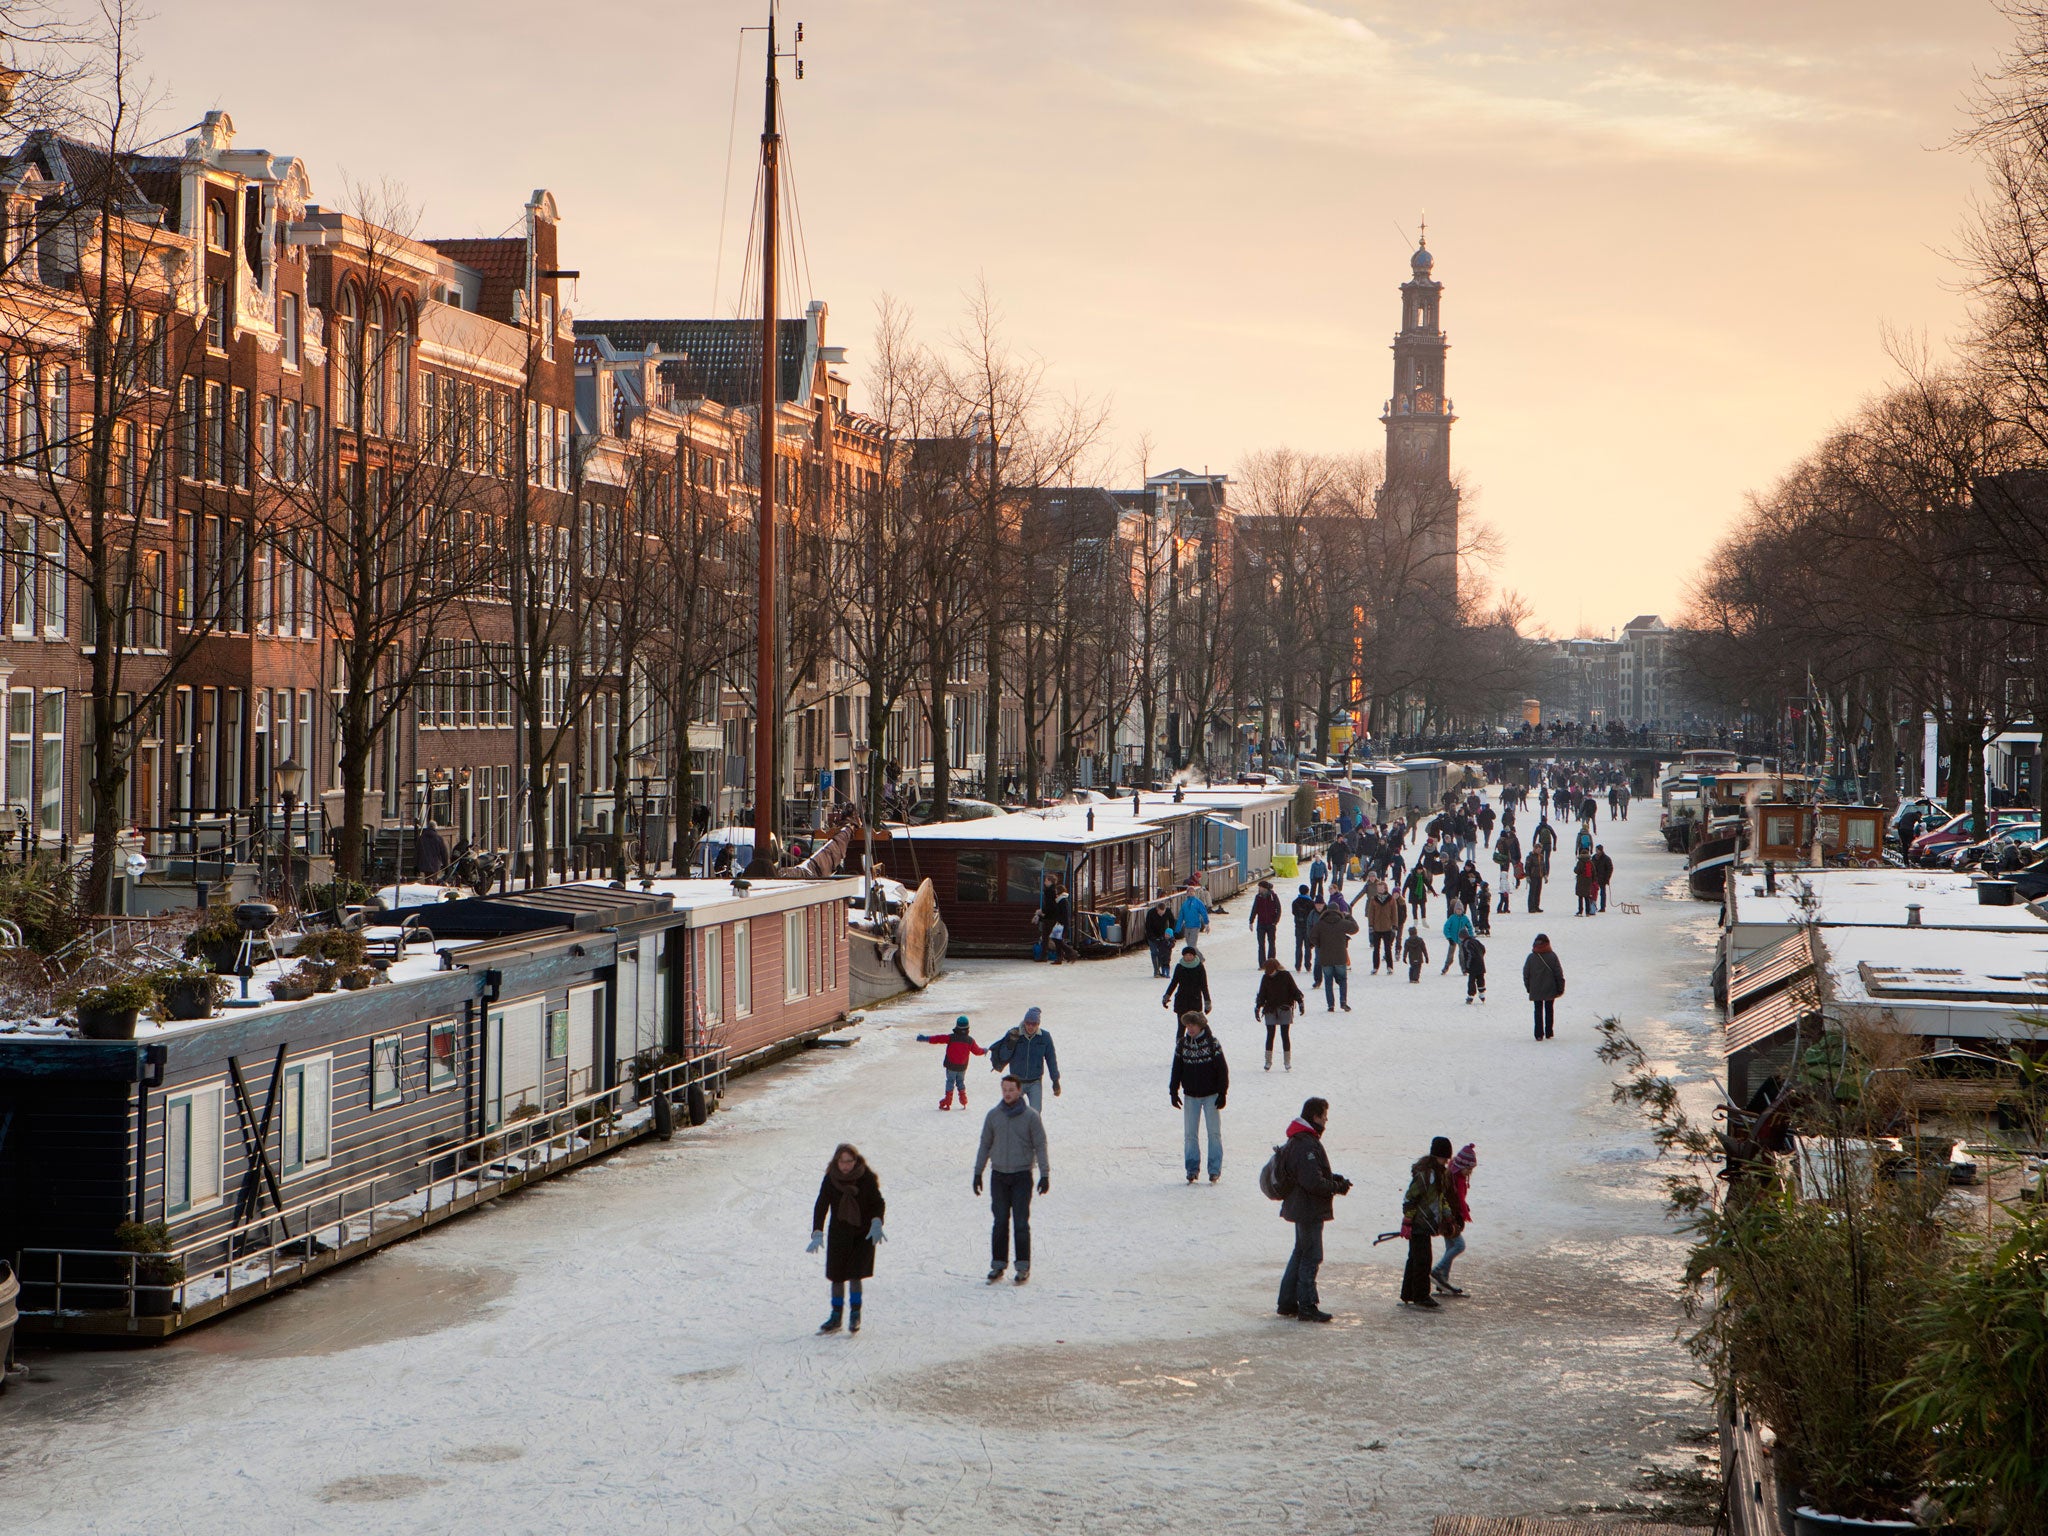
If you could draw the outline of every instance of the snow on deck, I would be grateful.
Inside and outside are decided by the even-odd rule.
[[[1375,979],[1357,942],[1350,1014],[1313,1009],[1294,1031],[1294,1071],[1261,1071],[1250,932],[1220,921],[1206,946],[1231,1073],[1223,1182],[1187,1186],[1167,1083],[1173,1028],[1144,953],[1058,968],[1003,961],[957,963],[932,991],[868,1011],[852,1049],[814,1052],[741,1081],[707,1126],[635,1147],[148,1353],[36,1353],[0,1411],[0,1527],[48,1535],[137,1529],[384,1533],[450,1530],[740,1533],[1365,1532],[1412,1536],[1447,1511],[1559,1513],[1638,1495],[1642,1465],[1693,1466],[1687,1435],[1713,1423],[1673,1335],[1679,1248],[1662,1215],[1657,1164],[1642,1127],[1610,1102],[1594,1024],[1611,1011],[1696,1086],[1717,1060],[1707,977],[1715,931],[1647,817],[1621,830],[1615,893],[1643,914],[1495,916],[1489,1003],[1467,1007],[1459,975]],[[1053,1188],[1034,1205],[1035,1271],[1029,1286],[986,1286],[988,1206],[968,1189],[975,1141],[996,1080],[979,1059],[970,1070],[971,1110],[939,1113],[940,1053],[912,1039],[967,1013],[982,1044],[1041,1004],[1065,1073],[1065,1095],[1047,1101]],[[1307,1094],[1331,1098],[1330,1155],[1357,1184],[1327,1232],[1326,1328],[1275,1319],[1274,1294],[1292,1233],[1254,1185],[1258,1167]],[[1478,1144],[1470,1249],[1456,1273],[1471,1295],[1426,1315],[1396,1307],[1401,1245],[1371,1243],[1394,1226],[1409,1164],[1437,1133]],[[816,1337],[827,1299],[820,1260],[803,1252],[822,1168],[841,1139],[859,1144],[878,1170],[890,1210],[861,1336]],[[1569,981],[1554,1042],[1533,1042],[1518,970],[1536,931],[1553,936]]]
[[[1729,877],[1735,889],[1731,921],[1746,925],[1791,926],[1809,921],[1802,893],[1810,897],[1812,920],[1831,925],[1907,926],[1909,903],[1921,907],[1920,922],[1925,926],[1973,929],[2037,930],[2048,937],[2048,923],[2029,905],[1985,906],[1979,903],[1974,879],[1965,873],[1888,868],[1780,871],[1776,895],[1764,895],[1762,874],[1746,872]]]

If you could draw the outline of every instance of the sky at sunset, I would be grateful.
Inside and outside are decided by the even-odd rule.
[[[877,298],[894,294],[935,340],[959,322],[963,289],[985,276],[1015,343],[1042,356],[1058,385],[1110,403],[1106,475],[1136,477],[1135,442],[1150,437],[1153,466],[1225,469],[1259,447],[1375,449],[1406,260],[1425,209],[1452,345],[1453,457],[1505,547],[1493,580],[1524,595],[1549,632],[1604,631],[1640,611],[1676,614],[1689,570],[1742,503],[1884,378],[1886,328],[1947,345],[1966,319],[1952,250],[1979,172],[1947,145],[1972,78],[2008,35],[1990,0],[1628,0],[1012,0],[796,0],[784,18],[805,23],[806,79],[789,86],[787,112],[810,278],[858,384]],[[506,232],[537,185],[556,193],[582,316],[695,315],[732,307],[759,121],[759,37],[746,38],[722,274],[719,235],[741,24],[758,24],[765,0],[582,0],[577,4],[173,0],[141,37],[165,131],[224,107],[239,144],[305,157],[318,201],[345,204],[345,179],[402,182],[438,236]]]

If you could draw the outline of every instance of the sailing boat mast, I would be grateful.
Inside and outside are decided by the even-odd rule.
[[[779,800],[779,756],[782,706],[779,661],[775,452],[779,389],[778,298],[777,290],[780,147],[775,0],[770,0],[767,35],[764,126],[761,142],[762,225],[762,277],[761,388],[758,427],[758,536],[754,850],[749,873],[758,878],[773,875]]]

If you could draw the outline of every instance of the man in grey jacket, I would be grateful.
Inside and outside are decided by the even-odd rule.
[[[1015,1076],[1005,1076],[1001,1084],[1002,1100],[985,1116],[973,1178],[974,1194],[982,1194],[984,1168],[993,1173],[990,1191],[993,1220],[991,1239],[992,1264],[987,1279],[992,1285],[1002,1278],[1008,1265],[1011,1230],[1014,1226],[1017,1264],[1014,1283],[1024,1284],[1029,1278],[1031,1250],[1029,1222],[1034,1162],[1040,1171],[1036,1193],[1049,1194],[1050,1168],[1047,1140],[1041,1116],[1024,1098],[1023,1086]]]

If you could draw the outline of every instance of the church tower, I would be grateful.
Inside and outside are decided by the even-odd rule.
[[[1402,285],[1402,324],[1392,346],[1394,357],[1393,391],[1382,417],[1387,436],[1385,508],[1413,525],[1426,557],[1417,566],[1421,576],[1456,604],[1459,495],[1451,476],[1449,450],[1450,429],[1455,419],[1445,388],[1446,337],[1441,326],[1442,284],[1433,278],[1433,258],[1426,246],[1426,234],[1411,258],[1411,279]]]

